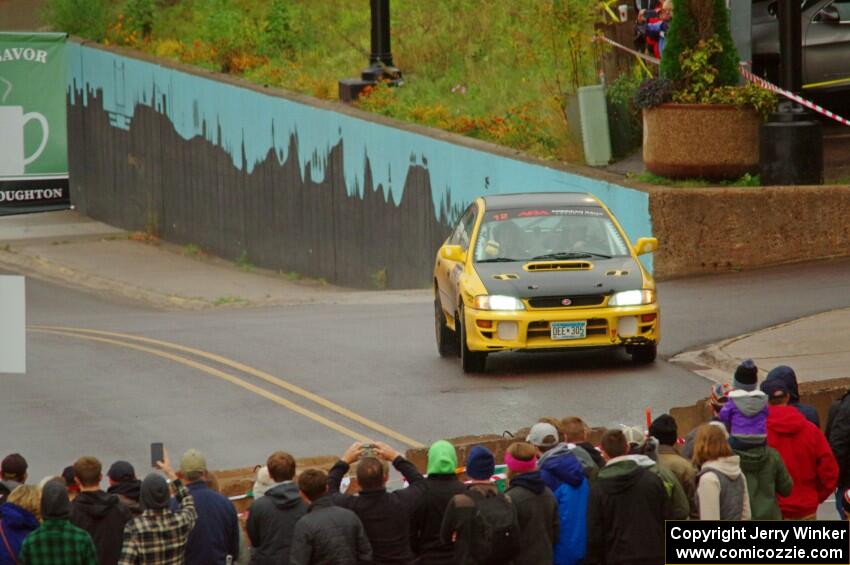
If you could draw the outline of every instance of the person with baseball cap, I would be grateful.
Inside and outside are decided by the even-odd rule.
[[[0,504],[4,502],[7,496],[18,486],[26,482],[28,465],[26,459],[18,453],[13,453],[6,456],[0,464]]]
[[[181,458],[177,475],[185,484],[194,501],[196,511],[198,516],[196,525],[189,535],[186,547],[186,565],[224,565],[229,555],[235,561],[239,555],[239,525],[236,510],[228,498],[210,488],[207,483],[208,474],[207,463],[203,454],[198,449],[188,449]],[[176,501],[171,501],[172,511],[177,509]]]
[[[580,448],[570,450],[567,445],[559,441],[559,431],[553,424],[540,422],[530,428],[526,441],[535,447],[539,458],[537,464],[542,480],[554,495],[557,502],[559,525],[557,541],[554,545],[554,561],[557,565],[580,564],[586,554],[587,526],[587,512],[589,492],[589,482],[583,466],[575,454],[585,451]]]
[[[831,495],[838,481],[839,469],[834,455],[823,433],[796,408],[790,404],[791,396],[788,385],[781,379],[768,379],[761,384],[761,390],[768,396],[769,410],[767,422],[767,444],[778,451],[793,481],[793,485],[789,497],[777,496],[783,519],[797,519],[812,520],[816,519],[818,506]]]

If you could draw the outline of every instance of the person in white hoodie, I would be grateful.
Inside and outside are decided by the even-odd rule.
[[[693,462],[698,469],[696,499],[700,520],[751,520],[751,512],[746,479],[741,469],[739,456],[734,455],[729,445],[727,433],[722,426],[708,425],[701,427],[697,434],[694,447]]]

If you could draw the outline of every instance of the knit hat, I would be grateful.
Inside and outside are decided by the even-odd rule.
[[[115,482],[131,481],[135,479],[135,471],[132,465],[129,462],[120,460],[113,463],[110,467],[107,474],[110,479]]]
[[[662,414],[651,423],[649,430],[649,434],[657,439],[660,444],[671,446],[675,444],[678,438],[677,422],[673,417],[668,414]]]
[[[758,377],[758,369],[752,359],[746,359],[737,366],[734,374],[732,386],[736,389],[748,391],[752,391],[756,390]]]
[[[559,434],[557,429],[551,424],[544,422],[540,422],[533,425],[526,438],[526,441],[537,447],[546,448],[556,446],[559,442]]]
[[[71,506],[67,490],[62,481],[58,480],[50,480],[43,486],[41,497],[40,508],[42,516],[46,519],[67,519],[70,515]]]
[[[27,462],[24,457],[17,453],[12,453],[4,458],[0,464],[0,472],[6,478],[14,480],[21,481],[27,472],[28,466]]]
[[[180,462],[179,470],[184,475],[192,473],[207,472],[207,464],[204,456],[198,449],[188,449],[183,455]]]
[[[439,440],[431,445],[428,452],[427,472],[429,475],[442,474],[455,474],[457,467],[457,457],[454,445],[447,441],[443,440]]]
[[[775,399],[782,398],[789,395],[789,391],[785,382],[780,379],[770,379],[764,381],[761,385],[761,389],[768,397],[768,399]]]
[[[150,473],[143,479],[141,487],[140,500],[142,508],[146,510],[150,509],[154,510],[166,508],[168,505],[170,497],[169,487],[165,479],[161,476],[154,473]]]
[[[709,401],[713,410],[717,415],[728,400],[728,396],[731,391],[730,385],[723,383],[717,383],[712,386]]]
[[[487,480],[491,478],[495,471],[495,460],[492,452],[484,446],[476,445],[470,451],[467,459],[466,470],[467,475],[470,479],[477,480]]]

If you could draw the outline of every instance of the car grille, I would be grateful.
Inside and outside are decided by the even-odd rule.
[[[598,306],[604,303],[606,295],[564,295],[562,296],[556,296],[536,297],[527,299],[530,307],[535,308],[565,308],[585,306]],[[569,306],[565,306],[561,303],[564,299],[568,299],[572,302]]]

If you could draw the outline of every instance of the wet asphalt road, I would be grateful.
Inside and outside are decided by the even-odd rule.
[[[299,456],[340,453],[357,435],[386,441],[388,436],[362,425],[362,417],[377,422],[395,433],[425,444],[442,437],[520,429],[542,415],[579,415],[592,425],[641,424],[647,405],[657,414],[707,395],[708,381],[660,359],[650,367],[634,367],[620,351],[576,354],[500,354],[491,357],[486,375],[464,376],[457,361],[438,358],[434,344],[431,301],[426,294],[412,303],[344,306],[321,305],[194,312],[163,312],[33,280],[28,281],[28,324],[93,329],[156,339],[223,356],[224,361],[113,336],[100,336],[110,342],[85,340],[71,335],[29,333],[27,375],[0,375],[0,452],[20,451],[30,459],[33,478],[56,472],[82,454],[91,453],[107,462],[121,457],[146,470],[149,442],[162,440],[175,454],[194,446],[206,452],[212,469],[259,464],[272,450],[285,449]],[[850,259],[660,283],[664,356],[810,314],[850,305]],[[319,402],[234,367],[236,361],[322,397]],[[333,412],[330,402],[355,412],[355,419]],[[409,447],[401,440],[388,438],[399,448]],[[222,374],[236,378],[247,387],[227,380]]]

